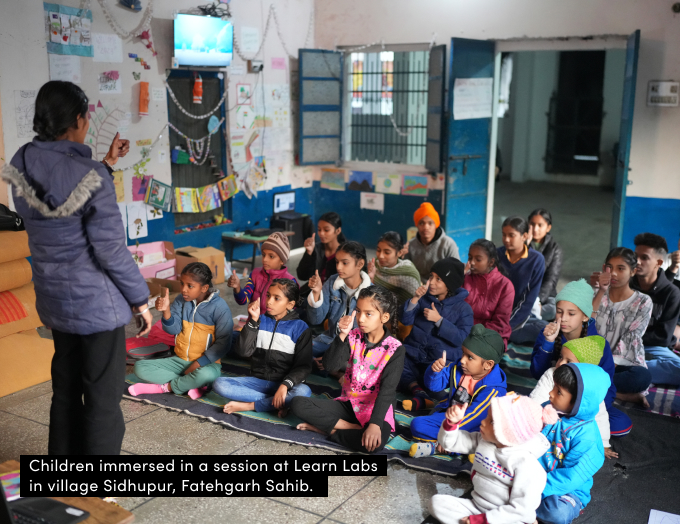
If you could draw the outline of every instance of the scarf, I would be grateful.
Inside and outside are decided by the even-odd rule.
[[[410,260],[399,260],[396,266],[389,268],[382,268],[376,260],[376,273],[374,279],[374,283],[390,291],[396,295],[400,307],[403,303],[412,298],[420,284],[420,274],[416,268]]]

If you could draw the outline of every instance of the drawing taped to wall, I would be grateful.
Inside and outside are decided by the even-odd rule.
[[[125,117],[125,113],[117,107],[105,105],[99,100],[93,110],[90,107],[90,124],[85,143],[91,147],[94,158],[104,158],[108,151],[112,141],[118,131],[119,124]]]
[[[401,195],[427,197],[428,193],[428,175],[414,175],[404,174],[403,179]]]
[[[374,188],[373,181],[373,172],[357,171],[350,171],[349,178],[348,189],[351,190],[367,192],[373,192]]]
[[[15,117],[17,128],[17,138],[29,138],[34,135],[33,128],[33,119],[35,111],[35,100],[38,92],[34,90],[14,90],[14,101]]]
[[[328,168],[326,169],[322,169],[321,180],[321,188],[338,191],[345,191],[345,170],[341,169],[332,169]]]

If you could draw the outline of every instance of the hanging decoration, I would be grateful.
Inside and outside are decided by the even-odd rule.
[[[105,18],[115,33],[124,40],[131,37],[141,37],[142,33],[149,30],[152,17],[153,17],[154,0],[148,0],[148,4],[142,15],[142,19],[136,27],[130,31],[125,30],[118,22],[110,11],[107,0],[98,0],[98,2],[102,8]],[[88,7],[92,0],[82,0]]]
[[[149,82],[140,82],[139,108],[139,116],[148,116],[149,112],[150,95],[149,94]]]
[[[193,104],[202,104],[203,88],[203,84],[201,75],[196,74],[194,79],[193,92]]]
[[[144,30],[139,36],[146,48],[152,51],[152,54],[154,57],[157,56],[157,53],[153,47],[149,30]]]
[[[187,141],[187,149],[190,155],[190,161],[196,165],[204,165],[210,155],[210,139],[220,128],[225,119],[224,117],[218,121],[218,125],[214,130],[207,135],[199,139],[192,139],[183,133],[172,124],[168,123],[169,127]]]
[[[141,12],[142,8],[140,0],[119,0],[119,4],[124,7],[131,10],[137,12]]]
[[[227,95],[229,86],[227,85],[224,92],[223,96],[218,103],[210,112],[200,115],[196,115],[189,113],[186,109],[182,107],[180,103],[177,99],[169,84],[165,80],[165,86],[167,90],[170,97],[181,112],[187,116],[191,118],[199,120],[208,118],[216,112],[221,106],[225,102]]]

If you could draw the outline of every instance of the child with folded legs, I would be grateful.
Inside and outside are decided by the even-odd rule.
[[[474,453],[474,461],[472,469],[472,500],[445,495],[434,495],[430,503],[431,514],[443,524],[504,524],[533,523],[536,518],[536,509],[540,504],[542,492],[546,484],[546,474],[537,459],[549,449],[549,442],[540,432],[544,423],[556,422],[557,415],[551,405],[543,408],[532,399],[512,393],[506,396],[494,398],[478,432],[471,433],[461,430],[458,425],[464,418],[467,405],[454,404],[446,410],[446,418],[439,432],[438,439],[440,444],[446,451],[466,454]]]
[[[412,444],[409,453],[411,457],[418,458],[431,455],[442,450],[436,450],[436,440],[447,409],[455,403],[455,395],[461,386],[469,396],[467,414],[458,423],[459,427],[469,432],[478,431],[494,398],[505,396],[507,387],[505,374],[498,365],[504,352],[504,341],[498,333],[477,323],[463,343],[463,357],[454,364],[447,363],[445,356],[434,362],[426,372],[424,378],[425,385],[429,390],[440,391],[450,388],[449,396],[438,404],[431,415],[413,418],[410,427],[413,438],[419,441]]]

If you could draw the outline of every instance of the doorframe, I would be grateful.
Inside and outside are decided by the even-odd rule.
[[[491,241],[493,230],[493,224],[495,189],[495,165],[497,148],[498,130],[499,83],[500,79],[501,58],[502,52],[563,51],[576,51],[626,49],[628,39],[630,35],[607,35],[587,37],[577,36],[558,38],[516,39],[496,40],[492,112],[489,160],[489,172],[487,198],[486,238]]]

